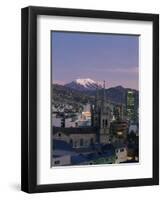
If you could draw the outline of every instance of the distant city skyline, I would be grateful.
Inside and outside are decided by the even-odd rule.
[[[133,35],[102,34],[90,33],[66,32],[57,32],[53,31],[52,34],[52,82],[57,83],[62,85],[71,82],[76,79],[81,78],[89,78],[99,82],[106,81],[106,88],[114,87],[120,85],[126,88],[130,88],[137,89],[139,88],[138,84],[139,76],[138,78],[139,64],[139,36]]]

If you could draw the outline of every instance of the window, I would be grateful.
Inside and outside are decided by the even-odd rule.
[[[61,137],[61,133],[58,133],[58,136]]]
[[[83,139],[80,139],[80,146],[83,146]]]
[[[91,145],[94,144],[94,141],[92,137],[90,140],[90,143]]]
[[[124,152],[124,149],[122,148],[121,147],[120,152]]]
[[[77,147],[77,141],[74,142],[74,147]]]
[[[105,125],[107,128],[108,124],[108,121],[106,119],[105,121]]]
[[[103,129],[105,126],[105,120],[103,118]]]
[[[71,138],[70,141],[71,146],[73,146],[73,140]]]

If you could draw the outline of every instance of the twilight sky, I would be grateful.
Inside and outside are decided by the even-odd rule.
[[[66,32],[52,32],[52,79],[53,83],[63,84],[68,83],[78,78],[90,78],[96,81],[102,82],[105,79],[107,88],[120,85],[124,87],[130,87],[128,88],[138,89],[138,64],[139,56],[138,58],[139,44],[139,36],[129,35],[100,34],[93,33],[89,34],[88,33]]]

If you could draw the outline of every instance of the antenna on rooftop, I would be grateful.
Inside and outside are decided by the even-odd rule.
[[[105,89],[105,79],[103,82],[103,89]]]
[[[107,101],[106,100],[105,85],[105,79],[103,82],[103,102]]]

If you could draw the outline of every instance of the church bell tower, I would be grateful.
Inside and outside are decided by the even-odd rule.
[[[101,105],[100,120],[100,143],[109,143],[110,128],[111,114],[111,110],[109,104],[106,99],[106,91],[105,86],[105,82],[104,80],[103,87],[103,93]]]
[[[111,111],[110,106],[107,100],[106,99],[105,82],[104,80],[102,91],[102,94],[100,98],[99,91],[97,88],[96,95],[95,104],[93,108],[92,109],[92,126],[98,128],[99,140],[99,141],[101,144],[105,144],[109,143],[110,127],[111,115]]]

